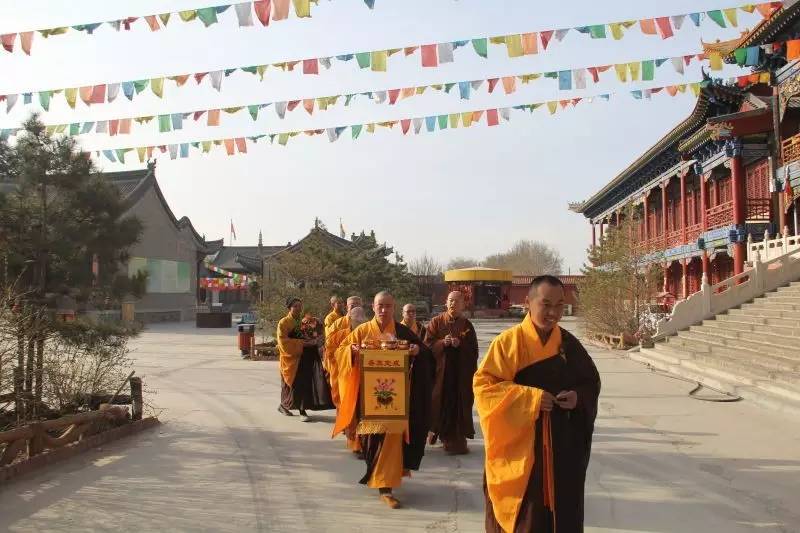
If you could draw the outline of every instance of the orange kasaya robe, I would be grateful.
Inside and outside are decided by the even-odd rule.
[[[278,322],[276,337],[279,354],[279,360],[280,372],[283,380],[290,388],[294,383],[304,346],[304,341],[301,339],[290,338],[290,334],[299,326],[300,322],[289,313]]]
[[[562,341],[560,328],[554,328],[547,342],[543,345],[531,320],[527,315],[523,322],[500,334],[492,343],[473,380],[476,405],[485,442],[485,473],[488,494],[493,506],[495,518],[505,532],[513,532],[517,517],[535,461],[534,452],[535,424],[540,415],[542,389],[516,384],[513,379],[519,371],[535,363],[558,355]]]
[[[340,390],[338,364],[336,358],[336,350],[344,339],[350,334],[351,330],[350,318],[347,316],[341,317],[325,327],[325,354],[324,363],[330,379],[331,393],[334,404],[338,408],[340,400]]]
[[[395,335],[395,324],[393,320],[383,331],[375,318],[359,326],[343,339],[336,351],[336,361],[338,366],[339,378],[342,387],[340,391],[340,402],[332,437],[346,431],[351,434],[358,421],[357,405],[360,388],[360,374],[358,366],[354,366],[351,351],[351,344],[360,345],[365,339],[380,339],[384,335]],[[371,488],[395,488],[400,486],[403,475],[403,434],[399,433],[385,434],[381,450],[367,484]],[[352,440],[348,434],[348,445]]]
[[[339,319],[343,317],[343,315],[339,314],[336,310],[332,310],[324,319],[323,323],[327,335],[327,328]]]

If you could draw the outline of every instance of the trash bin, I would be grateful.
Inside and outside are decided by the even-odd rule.
[[[240,324],[238,327],[238,346],[242,356],[249,355],[253,344],[255,329],[255,324]]]

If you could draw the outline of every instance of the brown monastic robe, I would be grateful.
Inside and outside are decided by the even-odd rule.
[[[466,451],[466,438],[473,439],[475,434],[472,413],[474,398],[472,383],[477,368],[478,354],[478,345],[475,329],[469,320],[462,316],[454,318],[448,313],[442,313],[431,320],[425,331],[425,342],[430,348],[434,356],[436,370],[432,398],[432,433],[442,439],[445,448],[451,451]],[[447,335],[460,339],[459,347],[445,346],[444,339]]]

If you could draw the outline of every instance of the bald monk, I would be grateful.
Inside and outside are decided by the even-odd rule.
[[[426,328],[425,341],[433,353],[436,369],[432,398],[432,424],[429,444],[435,444],[437,438],[441,438],[445,453],[452,455],[468,454],[467,439],[474,439],[475,433],[472,412],[474,400],[472,381],[477,368],[478,354],[478,344],[474,326],[463,314],[465,307],[465,301],[462,292],[454,291],[448,294],[446,302],[447,310],[433,318]]]
[[[324,353],[325,367],[329,375],[331,389],[334,405],[338,407],[339,401],[338,370],[335,353],[336,349],[343,338],[335,335],[337,331],[346,331],[345,337],[353,329],[348,316],[349,312],[356,307],[362,308],[362,299],[358,296],[349,296],[346,302],[346,310],[343,315],[325,326],[325,348]],[[334,341],[330,340],[335,337],[339,337]]]
[[[278,411],[287,416],[293,416],[292,409],[298,409],[303,423],[311,420],[306,411],[313,402],[313,360],[314,354],[317,350],[317,341],[312,339],[303,339],[300,330],[303,307],[302,301],[298,298],[290,298],[286,300],[287,315],[279,321],[276,334],[281,380],[281,402]]]
[[[409,429],[408,442],[404,442],[404,436],[400,433],[366,433],[370,428],[357,428],[367,468],[366,474],[359,482],[379,491],[380,499],[391,508],[397,508],[401,505],[392,491],[401,485],[401,478],[405,475],[410,475],[410,470],[418,470],[424,453],[425,441],[429,427],[431,378],[432,374],[430,353],[418,337],[405,326],[394,320],[395,302],[391,294],[384,291],[375,296],[373,306],[375,318],[357,328],[342,342],[338,359],[342,364],[340,376],[347,384],[342,396],[334,432],[334,436],[349,426],[358,415],[357,407],[360,388],[360,375],[358,365],[361,342],[368,339],[382,340],[394,338],[409,341],[409,352],[411,356]]]
[[[345,304],[343,300],[338,296],[335,295],[331,297],[330,302],[331,311],[325,316],[323,323],[324,327],[327,328],[337,320],[345,315]]]
[[[417,312],[415,304],[407,303],[409,304],[404,305],[402,311],[402,318],[401,323],[407,327],[416,335],[422,339],[424,336],[424,329],[421,323],[417,319]]]
[[[348,361],[341,361],[335,360],[333,364],[334,368],[343,368],[349,365],[350,354],[349,349],[338,350],[345,338],[356,328],[367,321],[364,311],[362,307],[354,307],[347,313],[346,318],[348,319],[346,327],[333,331],[326,339],[326,351],[329,351],[337,356],[345,357]],[[347,448],[357,455],[361,455],[361,447],[355,431],[358,420],[355,416],[353,421],[344,431]],[[340,374],[337,372],[335,385],[332,378],[332,390],[336,388],[336,398],[340,398],[346,388],[346,381],[340,378]],[[337,408],[339,404],[337,400]]]
[[[532,281],[526,301],[530,312],[520,324],[501,333],[493,342],[474,379],[474,392],[486,449],[484,488],[486,502],[485,529],[491,533],[514,533],[543,532],[574,533],[583,531],[584,487],[600,390],[600,377],[592,360],[577,338],[558,326],[564,307],[564,290],[561,280],[552,276],[539,276]]]

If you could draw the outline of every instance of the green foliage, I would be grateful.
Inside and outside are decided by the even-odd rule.
[[[118,190],[98,173],[87,155],[80,152],[72,139],[67,137],[51,137],[36,115],[25,123],[14,147],[0,140],[0,179],[14,183],[15,189],[0,200],[3,206],[0,212],[0,248],[4,249],[8,279],[20,278],[22,284],[40,293],[71,292],[83,301],[99,294],[108,295],[115,284],[119,289],[119,267],[127,258],[127,249],[138,240],[142,230],[141,222],[133,217],[124,217],[126,209]],[[95,255],[99,265],[99,278],[95,280],[92,271],[92,259]]]
[[[583,268],[584,279],[579,283],[580,306],[587,330],[591,334],[624,335],[630,339],[640,333],[642,316],[653,297],[658,292],[662,279],[658,258],[652,256],[646,257],[646,253],[637,247],[634,237],[638,222],[635,218],[635,211],[631,205],[619,226],[611,228],[597,247],[589,250],[589,263]]]

